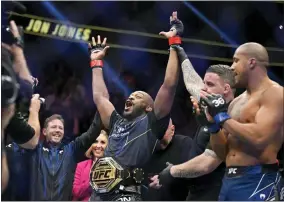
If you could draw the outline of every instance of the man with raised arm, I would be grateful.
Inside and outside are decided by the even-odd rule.
[[[191,148],[189,152],[189,159],[187,162],[177,165],[170,165],[159,175],[153,177],[151,186],[154,188],[159,188],[165,184],[172,183],[173,178],[195,178],[190,180],[189,187],[190,192],[186,200],[218,200],[218,196],[222,185],[222,179],[225,169],[225,165],[212,149],[209,144],[210,136],[209,126],[210,124],[207,120],[204,112],[196,111],[196,117],[200,127],[198,128]],[[234,74],[227,65],[213,65],[208,68],[206,72],[203,80],[194,69],[183,48],[177,46],[177,51],[183,74],[185,85],[191,96],[192,103],[200,97],[200,91],[203,90],[209,93],[217,93],[223,95],[227,103],[230,103],[234,97],[234,91],[231,87],[234,83]]]
[[[279,200],[283,200],[284,188],[280,182],[281,178],[277,161],[277,155],[283,143],[283,87],[269,79],[267,72],[269,61],[267,50],[261,45],[257,43],[245,43],[236,49],[233,59],[232,69],[235,74],[235,87],[242,88],[246,88],[245,92],[233,100],[228,109],[225,105],[225,100],[221,95],[209,94],[205,92],[201,92],[201,106],[206,108],[208,120],[215,122],[211,126],[211,130],[212,134],[210,140],[212,148],[220,158],[225,160],[227,167],[223,181],[223,185],[220,193],[219,200],[256,200],[260,201]]]
[[[143,171],[141,168],[149,159],[155,146],[156,139],[162,139],[168,125],[170,116],[170,112],[174,99],[179,73],[177,52],[171,47],[182,44],[180,36],[183,31],[183,25],[177,18],[177,12],[174,12],[170,18],[171,28],[169,32],[161,32],[160,34],[168,38],[170,47],[169,58],[165,75],[164,81],[156,97],[155,102],[146,92],[140,91],[133,92],[126,101],[124,111],[122,116],[117,113],[113,105],[109,100],[108,92],[103,77],[103,59],[109,47],[106,44],[106,37],[102,43],[99,35],[96,42],[92,37],[92,47],[89,43],[93,83],[93,98],[102,119],[104,126],[109,129],[109,143],[105,151],[105,158],[100,159],[93,167],[91,173],[91,183],[96,195],[102,200],[141,200],[140,185],[143,179]],[[105,172],[106,167],[110,169]]]

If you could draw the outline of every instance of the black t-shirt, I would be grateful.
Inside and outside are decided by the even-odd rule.
[[[139,116],[135,120],[131,121],[126,120],[115,111],[111,115],[110,121],[110,125],[109,142],[105,152],[105,157],[111,157],[115,158],[118,162],[124,166],[129,167],[142,167],[150,158],[153,152],[154,148],[157,138],[162,138],[163,136],[158,137],[156,134],[164,134],[167,129],[169,122],[169,115],[159,120],[156,119],[154,112],[150,112],[145,115]]]
[[[225,163],[221,163],[214,171],[206,175],[191,179],[190,188],[191,193],[202,191],[207,188],[214,185],[221,185],[222,183],[222,179],[224,175],[225,169]],[[209,142],[210,140],[210,133],[207,127],[203,126],[198,129],[197,133],[194,138],[192,147],[190,152],[189,159],[195,158],[195,157],[200,155],[204,152],[206,148],[210,148]]]
[[[192,143],[192,139],[187,136],[179,135],[175,134],[171,142],[165,150],[155,151],[155,152],[145,167],[145,173],[149,176],[153,176],[159,173],[167,167],[165,162],[169,162],[175,165],[182,163],[188,160],[189,153]],[[163,186],[158,190],[148,187],[150,181],[146,180],[144,183],[148,190],[143,189],[142,196],[143,200],[158,201],[181,201],[186,199],[188,192],[188,179],[176,178],[171,184],[166,186]]]

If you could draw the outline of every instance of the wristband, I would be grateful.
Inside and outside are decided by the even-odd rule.
[[[92,69],[95,68],[103,68],[103,61],[101,60],[92,60],[91,59],[90,66]]]
[[[177,36],[173,36],[175,37],[170,37],[168,40],[170,46],[173,45],[180,45],[181,43],[181,37]]]
[[[210,124],[208,127],[208,129],[211,134],[215,134],[219,132],[221,128],[219,124],[213,123],[214,124]]]
[[[219,113],[214,116],[214,120],[216,124],[221,125],[227,120],[231,118],[227,112],[222,112],[220,113]]]

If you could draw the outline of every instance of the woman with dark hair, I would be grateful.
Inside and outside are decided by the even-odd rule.
[[[104,153],[104,151],[108,143],[108,137],[106,131],[102,130],[96,141],[87,151],[85,155],[90,159],[81,162],[77,164],[73,185],[73,201],[88,201],[92,193],[92,189],[90,185],[90,181],[89,177],[91,168],[93,164],[98,160],[96,159],[103,157]]]

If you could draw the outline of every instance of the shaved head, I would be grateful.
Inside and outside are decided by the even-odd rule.
[[[124,111],[123,113],[124,117],[130,120],[147,113],[153,110],[154,104],[154,102],[151,96],[147,93],[143,91],[136,91],[132,93],[126,101]]]
[[[137,91],[135,92],[143,94],[143,99],[145,103],[146,104],[151,107],[153,108],[154,104],[154,102],[151,96],[147,93],[143,91]]]
[[[237,48],[233,57],[233,63],[231,67],[235,75],[235,88],[247,88],[247,85],[248,87],[250,81],[254,80],[255,75],[260,75],[260,74],[264,75],[266,74],[267,76],[267,69],[269,65],[269,58],[267,50],[260,44],[252,42],[247,43],[243,44]]]
[[[257,62],[260,66],[263,66],[268,67],[269,63],[269,58],[268,53],[265,47],[258,43],[250,42],[251,43],[246,43],[240,46],[239,47],[236,51],[237,52],[240,54],[244,55],[249,58],[255,58]]]

